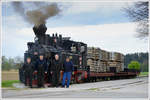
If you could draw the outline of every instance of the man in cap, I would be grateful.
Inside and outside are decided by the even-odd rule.
[[[62,87],[65,87],[66,78],[67,80],[67,86],[66,87],[69,88],[69,86],[71,78],[72,72],[74,74],[73,70],[74,71],[73,63],[71,62],[69,57],[66,57],[66,60],[63,65],[63,70],[64,70],[62,83]]]
[[[44,87],[44,73],[47,73],[47,67],[46,60],[44,58],[43,54],[40,54],[39,58],[36,64],[37,75],[38,81],[38,87]]]
[[[59,55],[57,54],[56,53],[55,58],[52,62],[51,68],[52,80],[52,86],[57,87],[59,86],[60,73],[61,69],[61,63],[59,59]]]
[[[32,77],[34,66],[31,62],[31,58],[29,57],[27,57],[26,62],[23,66],[23,70],[25,71],[25,84],[27,87],[27,80],[29,80],[29,85],[32,89]]]

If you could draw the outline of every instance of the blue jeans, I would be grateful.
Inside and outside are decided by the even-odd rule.
[[[62,86],[65,86],[66,77],[67,79],[67,86],[68,88],[70,83],[71,77],[71,72],[64,72],[63,75]]]

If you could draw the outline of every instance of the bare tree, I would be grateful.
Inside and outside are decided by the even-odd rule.
[[[148,6],[149,8],[149,3],[147,2],[136,2],[131,6],[126,7],[128,8],[124,8],[126,13],[127,13],[127,15],[131,20],[132,21],[137,23],[137,27],[136,31],[140,34],[136,35],[140,38],[144,38],[148,36],[149,34],[149,24],[148,26],[149,19],[148,21],[149,17],[149,10]]]

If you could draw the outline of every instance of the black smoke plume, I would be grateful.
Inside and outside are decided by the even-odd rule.
[[[61,11],[61,9],[59,8],[57,3],[50,3],[46,4],[48,3],[38,2],[32,2],[31,7],[31,8],[34,7],[32,8],[36,7],[36,9],[32,10],[28,10],[26,6],[25,8],[25,3],[21,2],[17,1],[19,2],[15,1],[17,2],[12,2],[12,5],[14,9],[19,15],[23,17],[25,21],[29,22],[31,24],[35,24],[33,25],[38,26],[42,24],[46,24],[47,19],[48,19],[55,16],[59,15],[59,14]]]

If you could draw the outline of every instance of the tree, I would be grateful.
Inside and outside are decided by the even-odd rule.
[[[11,69],[11,65],[8,60],[5,56],[2,56],[2,70],[10,70]]]
[[[14,58],[14,63],[23,63],[24,59],[22,57],[18,56],[17,56],[15,57]]]
[[[2,70],[6,70],[17,69],[20,67],[23,62],[23,59],[22,58],[18,56],[14,58],[8,58],[4,56],[2,56]]]
[[[135,69],[140,70],[140,63],[137,61],[131,61],[129,65],[128,63],[128,68],[131,69]]]
[[[136,31],[140,34],[136,35],[140,38],[144,38],[148,36],[149,32],[149,27],[148,23],[149,15],[149,7],[148,9],[149,2],[137,2],[133,4],[134,5],[129,6],[126,8],[124,8],[126,13],[127,13],[127,15],[131,20],[132,21],[137,23],[137,27]]]
[[[149,70],[148,65],[148,61],[144,61],[141,65],[141,71],[144,72],[148,72]]]
[[[144,53],[142,52],[140,53],[136,53],[126,54],[124,58],[124,62],[125,68],[127,68],[129,63],[132,61],[138,61],[140,64],[140,70],[143,72],[148,72],[148,66],[149,68],[148,61],[148,57],[149,53],[148,52]]]

